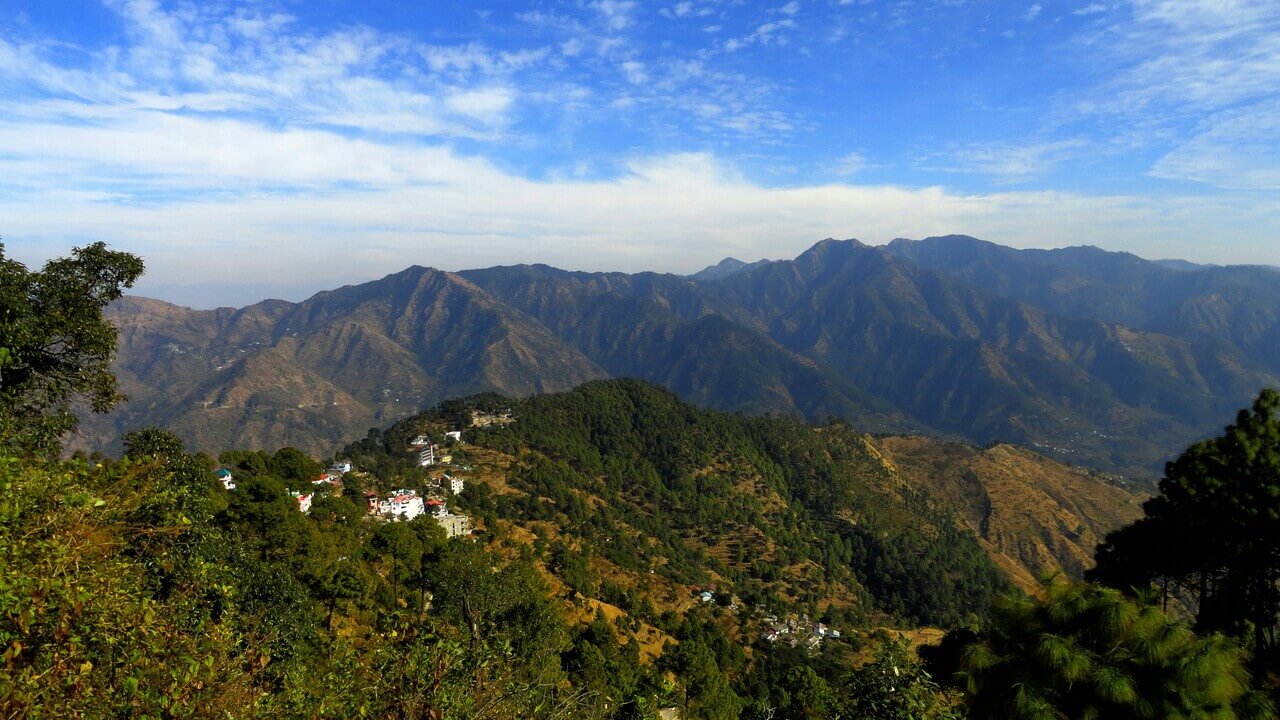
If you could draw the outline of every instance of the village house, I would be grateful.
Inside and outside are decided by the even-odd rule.
[[[316,479],[312,481],[312,485],[328,485],[339,489],[343,483],[342,476],[339,472],[327,471],[320,474]]]
[[[440,524],[445,531],[448,538],[461,537],[466,536],[470,534],[470,518],[467,516],[447,513],[435,516],[435,520]]]
[[[446,482],[449,490],[452,495],[457,495],[463,492],[465,487],[465,483],[463,478],[451,476],[446,474],[441,482],[444,487]]]
[[[417,453],[419,466],[424,467],[428,467],[434,465],[437,460],[435,452],[437,447],[423,436],[419,436],[409,447],[408,451],[412,453]],[[419,440],[423,440],[420,444]]]
[[[397,521],[401,519],[412,520],[427,511],[422,498],[414,490],[401,489],[396,491],[389,497],[379,503],[378,508],[379,513],[393,521]]]
[[[236,488],[232,472],[226,468],[220,468],[215,473],[216,477],[221,483],[226,491],[235,490]]]
[[[309,513],[314,495],[314,493],[308,493],[304,494],[297,491],[291,491],[290,493],[297,504],[300,511],[304,513]]]
[[[343,474],[351,472],[353,466],[350,460],[344,459],[334,463],[329,469],[332,472]]]
[[[445,433],[446,440],[451,440],[455,442],[462,443],[462,435],[461,431],[454,431],[449,431]]]

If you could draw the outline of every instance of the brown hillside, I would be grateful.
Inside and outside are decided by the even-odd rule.
[[[977,534],[990,557],[1023,589],[1035,590],[1038,576],[1060,572],[1077,578],[1092,564],[1096,546],[1108,532],[1139,519],[1145,495],[1110,484],[1095,473],[1062,464],[1023,448],[1002,444],[984,450],[966,445],[919,437],[890,437],[873,441],[887,461],[906,482],[922,487],[955,512],[961,523]]]

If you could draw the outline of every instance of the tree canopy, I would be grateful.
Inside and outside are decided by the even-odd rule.
[[[39,271],[30,271],[22,264],[6,256],[0,243],[0,445],[20,454],[56,454],[60,448],[59,438],[76,427],[75,404],[82,403],[95,412],[106,412],[123,398],[109,365],[116,349],[117,331],[104,317],[102,312],[143,274],[143,260],[131,254],[109,250],[101,241],[72,251],[70,257],[51,260]]]
[[[1144,505],[1145,518],[1110,535],[1098,551],[1098,564],[1090,577],[1115,587],[1143,591],[1155,584],[1165,602],[1192,612],[1201,631],[1220,631],[1247,638],[1255,651],[1255,671],[1260,674],[1268,651],[1274,648],[1278,605],[1277,580],[1280,576],[1280,391],[1263,390],[1251,407],[1242,411],[1221,436],[1197,443],[1167,465],[1157,496]]]
[[[1274,718],[1267,701],[1251,690],[1240,647],[1221,635],[1198,637],[1184,624],[1171,618],[1152,602],[1131,598],[1119,591],[1092,583],[1053,584],[1043,600],[1012,596],[999,604],[988,632],[964,650],[961,672],[968,692],[970,717],[974,720],[1062,720],[1078,718],[1217,718],[1221,720]]]

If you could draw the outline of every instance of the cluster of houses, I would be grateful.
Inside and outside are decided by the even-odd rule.
[[[825,639],[837,639],[841,637],[840,631],[830,629],[823,623],[813,621],[805,614],[798,617],[792,616],[782,620],[772,615],[764,618],[765,628],[761,638],[764,642],[784,644],[794,647],[802,647],[811,651],[818,649]]]
[[[411,520],[425,514],[436,520],[444,529],[448,537],[468,536],[471,532],[470,517],[451,513],[445,500],[446,493],[454,497],[465,490],[465,479],[443,472],[434,478],[438,485],[430,488],[426,498],[415,490],[403,488],[395,490],[381,498],[374,492],[365,492],[369,515],[390,521]],[[341,492],[344,475],[352,471],[352,463],[345,459],[336,462],[310,482],[314,487],[309,491],[291,490],[290,494],[301,513],[309,513],[317,491],[328,487],[334,492]],[[451,462],[449,455],[436,455],[437,446],[423,435],[415,439],[410,449],[419,453],[420,464],[424,466]],[[216,478],[228,492],[236,489],[233,472],[226,467],[215,470]],[[446,433],[447,438],[461,442],[461,431]]]
[[[316,490],[323,486],[331,488],[333,492],[341,492],[343,484],[343,476],[352,470],[351,461],[343,459],[336,462],[312,480],[312,485],[317,487],[310,492],[290,491],[291,496],[295,499],[301,512],[309,513]]]
[[[449,464],[453,461],[451,455],[440,452],[440,448],[425,435],[419,435],[410,442],[408,452],[416,454],[419,466],[426,467],[438,464]],[[460,433],[456,432],[445,433],[447,437],[455,436],[460,440]]]
[[[328,486],[336,490],[340,490],[343,483],[343,476],[352,470],[352,464],[350,460],[343,459],[334,463],[326,470],[318,475],[312,482],[313,486]],[[290,494],[301,512],[306,513],[310,511],[315,493],[314,489],[308,492],[291,490]],[[215,477],[227,491],[235,490],[237,486],[234,480],[234,475],[230,469],[224,467],[215,470]]]
[[[471,425],[474,427],[487,427],[492,425],[512,423],[515,419],[510,408],[505,408],[494,412],[484,412],[477,410],[471,410]]]
[[[451,513],[445,501],[437,497],[424,498],[415,490],[402,488],[395,490],[382,499],[374,492],[366,492],[369,515],[381,517],[392,522],[412,520],[422,515],[428,515],[444,528],[447,537],[456,537],[469,535],[471,530],[469,516]]]

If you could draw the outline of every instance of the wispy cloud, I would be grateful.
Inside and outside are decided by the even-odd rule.
[[[512,60],[488,55],[478,45],[450,49],[420,48],[403,39],[356,28],[315,35],[295,29],[293,19],[282,14],[260,15],[243,9],[221,15],[189,6],[168,13],[152,2],[137,0],[119,5],[131,41],[126,45],[87,50],[75,64],[65,64],[66,47],[36,42],[19,43],[0,38],[0,82],[12,98],[62,98],[61,105],[16,103],[13,109],[28,119],[78,121],[109,107],[112,111],[219,112],[240,115],[262,111],[285,123],[341,125],[356,131],[404,132],[435,136],[478,137],[495,134],[506,122],[514,101],[511,90],[501,90],[491,77],[512,66]],[[478,71],[482,77],[465,82],[453,75],[466,71]],[[505,102],[494,101],[505,92]]]
[[[207,305],[226,301],[225,294],[184,294],[179,285],[206,288],[211,276],[257,286],[290,284],[302,293],[375,277],[417,263],[452,269],[516,262],[546,262],[570,268],[691,271],[724,255],[781,256],[796,254],[821,237],[854,235],[876,243],[896,237],[965,232],[1017,245],[1042,247],[1078,242],[1080,237],[1102,238],[1118,247],[1141,250],[1142,245],[1207,260],[1194,244],[1210,230],[1208,217],[1242,217],[1257,211],[1225,200],[1178,199],[1157,201],[1131,197],[1090,198],[1061,192],[958,194],[941,189],[831,184],[783,188],[760,187],[708,154],[688,154],[635,159],[620,177],[607,181],[527,180],[442,149],[397,156],[389,150],[375,154],[373,178],[386,186],[379,190],[334,189],[304,195],[265,193],[234,199],[187,199],[165,204],[122,204],[52,188],[33,198],[0,200],[12,251],[20,257],[64,252],[67,239],[94,237],[147,256],[153,279],[163,283],[170,298]],[[221,168],[216,157],[184,158],[169,166],[191,179],[207,174],[259,172],[311,150],[310,139],[260,130],[234,138],[266,153],[253,167]],[[282,179],[330,175],[331,169],[310,167],[295,158],[291,167],[274,171]],[[322,155],[344,152],[364,157],[372,148],[327,140]],[[1254,226],[1280,232],[1280,218],[1276,212],[1248,220]],[[156,176],[156,186],[167,186],[172,177]],[[282,283],[281,268],[288,268],[289,283]]]
[[[1014,183],[1026,181],[1046,174],[1058,164],[1069,159],[1088,144],[1082,137],[1061,140],[1029,142],[1021,144],[1006,142],[964,145],[943,153],[933,153],[922,161],[922,165],[932,170],[948,172],[987,175],[1002,183]]]
[[[866,158],[862,153],[856,152],[851,152],[842,157],[836,164],[836,172],[841,175],[848,177],[856,175],[864,170],[867,166],[867,162]]]
[[[1137,134],[1159,139],[1172,138],[1178,145],[1152,168],[1154,177],[1206,182],[1227,187],[1274,187],[1272,179],[1280,170],[1276,152],[1258,152],[1273,144],[1274,114],[1280,94],[1280,4],[1264,0],[1131,0],[1128,19],[1114,25],[1094,40],[1091,52],[1113,68],[1114,79],[1097,88],[1078,108],[1086,114],[1103,117],[1113,124],[1120,120]]]

